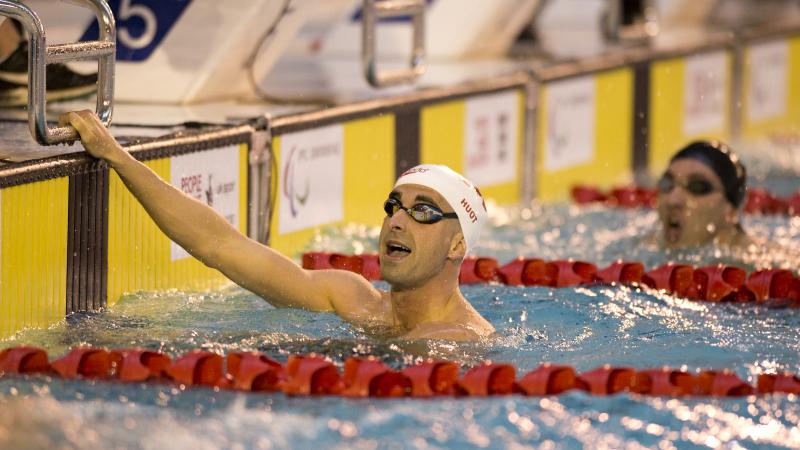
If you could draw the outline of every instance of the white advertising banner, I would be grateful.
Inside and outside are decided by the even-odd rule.
[[[343,220],[343,173],[344,167],[343,128],[340,124],[316,129],[286,134],[281,137],[279,189],[280,200],[279,215],[279,232],[283,234]]]
[[[786,39],[773,42],[753,45],[748,48],[750,80],[747,90],[747,108],[749,121],[759,121],[782,116],[786,113],[787,79],[789,51]]]
[[[685,136],[690,136],[720,130],[725,124],[727,99],[728,73],[727,55],[722,51],[711,53],[686,57],[685,67],[683,131]]]
[[[170,157],[171,184],[185,193],[209,205],[220,214],[229,222],[238,229],[241,218],[239,214],[240,171],[240,145],[233,145],[222,148]],[[171,241],[171,258],[173,262],[190,256],[184,249],[175,243]]]
[[[551,171],[559,170],[594,161],[595,121],[595,97],[596,83],[592,76],[584,76],[555,82],[546,85],[546,122],[547,126],[544,153],[544,166],[546,170]]]
[[[473,98],[466,101],[465,128],[465,176],[478,186],[486,186],[512,182],[517,178],[517,160],[519,112],[519,98],[516,90]]]

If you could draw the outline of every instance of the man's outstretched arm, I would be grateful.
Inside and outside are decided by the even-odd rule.
[[[370,302],[363,302],[367,298],[381,295],[372,285],[356,274],[340,271],[306,271],[281,254],[243,235],[212,208],[189,196],[163,180],[155,173],[124,150],[91,110],[67,113],[61,120],[76,128],[87,151],[93,156],[104,160],[117,172],[124,183],[166,235],[192,255],[208,266],[219,270],[236,283],[262,297],[274,305],[298,307],[318,311],[335,311],[345,319],[368,320]]]

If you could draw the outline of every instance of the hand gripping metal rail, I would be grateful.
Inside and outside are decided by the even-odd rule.
[[[362,61],[365,78],[373,87],[382,87],[412,82],[424,73],[425,43],[424,23],[425,5],[425,0],[364,0],[362,11]],[[409,68],[379,72],[377,67],[376,56],[376,26],[379,18],[386,18],[399,17],[401,16],[411,16],[412,32],[412,51]]]
[[[29,40],[28,71],[28,120],[31,133],[40,144],[47,145],[72,142],[79,138],[77,131],[72,126],[50,128],[46,121],[46,64],[91,59],[98,59],[98,78],[96,112],[106,127],[110,124],[113,109],[114,71],[116,44],[116,33],[114,17],[105,0],[64,0],[92,9],[99,22],[99,40],[47,46],[44,28],[37,14],[25,5],[13,0],[0,0],[0,14],[19,21],[26,30]]]

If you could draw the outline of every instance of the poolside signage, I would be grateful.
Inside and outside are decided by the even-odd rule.
[[[749,70],[749,83],[747,87],[747,113],[749,121],[760,121],[783,116],[786,112],[788,62],[789,58],[789,47],[786,39],[770,42],[752,45],[747,51],[749,62],[746,66]]]
[[[684,108],[683,125],[684,135],[690,136],[722,130],[726,123],[726,112],[728,77],[727,54],[722,51],[691,56],[686,58],[684,74],[684,81],[683,100]]]
[[[596,82],[592,76],[582,76],[553,82],[546,86],[546,116],[546,135],[543,155],[545,169],[549,171],[561,170],[594,161],[595,123],[595,98]]]
[[[343,220],[343,172],[344,168],[343,129],[341,124],[282,135],[280,139],[279,206],[279,233],[283,234]]]
[[[170,157],[170,163],[171,181],[172,185],[189,195],[213,208],[238,230],[240,221],[239,212],[240,175],[239,144],[222,148]],[[172,241],[170,250],[172,262],[191,256],[181,247]]]
[[[519,110],[519,95],[516,90],[471,98],[466,101],[464,148],[465,176],[478,186],[487,186],[513,182],[517,175],[517,161]]]

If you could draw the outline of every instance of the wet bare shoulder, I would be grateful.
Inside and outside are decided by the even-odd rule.
[[[427,322],[419,325],[402,337],[405,339],[411,340],[430,339],[440,339],[464,342],[479,341],[482,337],[478,331],[467,325],[442,322]]]
[[[466,324],[466,326],[477,333],[481,337],[489,336],[495,332],[495,327],[477,311],[472,304],[465,300],[465,306],[462,313],[463,314],[462,323]]]
[[[360,275],[352,272],[341,270],[324,270],[315,272],[315,282],[328,286],[328,293],[335,313],[347,321],[357,323],[366,323],[379,324],[387,322],[391,311],[387,293],[378,289]]]

